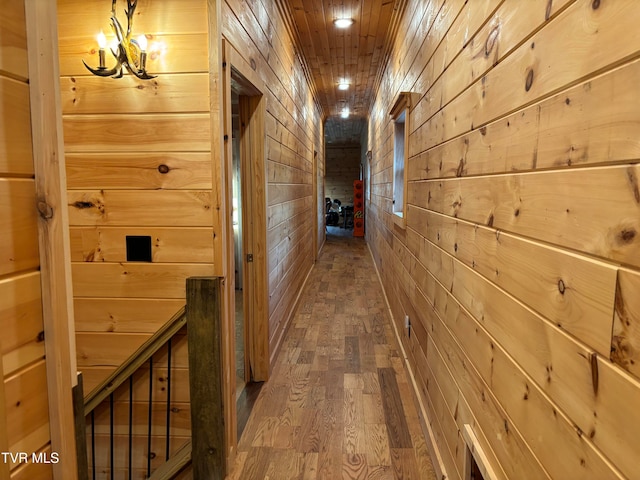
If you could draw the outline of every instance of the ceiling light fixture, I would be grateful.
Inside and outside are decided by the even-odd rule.
[[[341,90],[348,90],[350,85],[348,84],[350,83],[342,82],[338,84],[338,89]]]
[[[351,26],[354,22],[355,21],[351,18],[339,18],[334,20],[334,25],[338,28],[347,28]]]
[[[137,0],[127,0],[127,7],[125,11],[127,18],[127,27],[125,31],[116,16],[116,8],[117,0],[112,0],[111,18],[111,26],[116,38],[116,43],[109,49],[116,61],[114,68],[107,68],[105,64],[105,49],[107,45],[106,38],[102,31],[98,36],[98,44],[99,66],[95,68],[90,67],[83,61],[86,68],[95,75],[105,77],[122,78],[125,69],[138,78],[143,80],[155,78],[155,76],[149,75],[146,70],[147,42],[145,35],[141,35],[136,39],[132,38],[133,17],[137,4]]]
[[[348,107],[344,107],[341,112],[341,118],[345,119],[349,117],[350,111]]]

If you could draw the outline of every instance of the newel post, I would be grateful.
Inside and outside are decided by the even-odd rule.
[[[226,476],[225,443],[222,364],[221,279],[209,277],[191,277],[186,280],[186,303],[188,342],[192,437],[192,460],[193,478],[221,480]]]
[[[89,468],[87,447],[86,426],[86,420],[84,410],[84,397],[83,376],[81,372],[77,373],[77,385],[72,390],[72,395],[74,416],[75,434],[77,454],[77,462],[78,480],[89,480]]]

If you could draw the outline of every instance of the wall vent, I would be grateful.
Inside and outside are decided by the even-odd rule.
[[[152,262],[152,255],[151,236],[126,236],[126,260],[129,262]]]

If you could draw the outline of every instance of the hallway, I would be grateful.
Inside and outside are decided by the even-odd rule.
[[[272,479],[435,479],[405,371],[389,319],[387,307],[366,243],[361,239],[327,235],[327,241],[307,283],[269,381],[264,385],[239,443],[236,463],[228,478],[233,480]]]

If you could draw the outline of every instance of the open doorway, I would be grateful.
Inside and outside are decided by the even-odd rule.
[[[361,180],[361,145],[357,143],[338,145],[325,143],[325,197],[324,201],[326,233],[329,237],[352,237],[354,229],[354,181]]]
[[[245,312],[243,289],[244,271],[244,252],[245,248],[243,244],[243,195],[242,188],[244,172],[241,166],[240,137],[239,92],[233,89],[231,93],[232,123],[232,216],[235,273],[235,345],[236,399],[239,397],[246,384],[250,379],[250,371],[247,364],[250,358],[246,351],[245,326],[247,319]]]
[[[233,59],[241,60],[230,46],[226,52],[228,69],[225,76],[225,90],[227,97],[225,104],[226,142],[226,176],[228,199],[232,208],[227,218],[228,246],[234,250],[227,257],[229,276],[233,278],[233,292],[228,300],[234,307],[235,376],[238,430],[241,434],[258,391],[259,383],[267,379],[269,370],[268,333],[268,304],[266,250],[266,208],[265,103],[261,90],[243,74],[243,65],[237,66]]]

